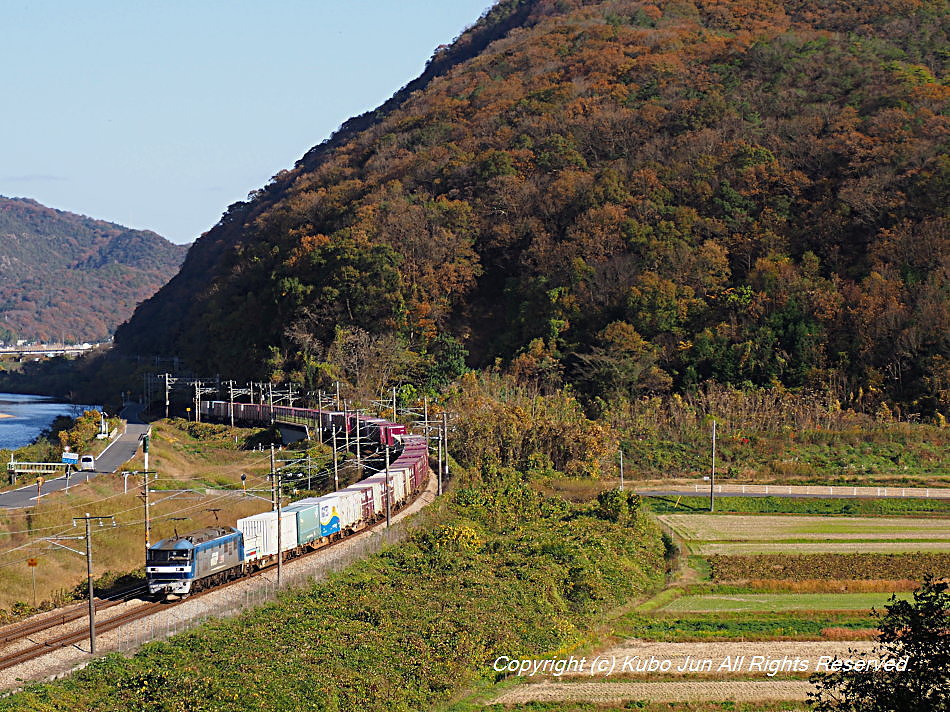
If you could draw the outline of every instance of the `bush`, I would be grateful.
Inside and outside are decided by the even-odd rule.
[[[950,630],[947,626],[950,613],[950,595],[947,583],[928,576],[914,595],[913,602],[893,598],[880,619],[878,645],[872,655],[882,660],[898,660],[908,657],[906,670],[855,671],[851,670],[814,674],[810,679],[817,689],[807,698],[818,712],[944,712],[950,709]],[[849,649],[849,658],[872,657]]]
[[[605,490],[598,495],[596,509],[597,515],[606,520],[618,523],[628,523],[632,521],[641,504],[641,497],[633,492],[622,490]]]
[[[590,516],[590,506],[559,502],[532,489],[512,469],[487,469],[484,479],[468,474],[471,485],[436,501],[425,523],[405,542],[360,562],[310,588],[283,594],[278,602],[246,613],[238,619],[217,621],[165,642],[146,645],[133,658],[111,656],[95,661],[69,679],[35,686],[0,700],[0,710],[121,709],[361,710],[365,712],[431,709],[477,679],[492,679],[491,661],[498,656],[539,656],[575,647],[585,629],[607,610],[661,583],[662,563],[658,532],[644,515],[621,525]]]

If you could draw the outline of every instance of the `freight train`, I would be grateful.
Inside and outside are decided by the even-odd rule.
[[[227,421],[233,416],[235,422],[264,424],[277,421],[353,434],[380,447],[396,448],[397,455],[386,471],[376,473],[340,490],[322,496],[302,499],[276,511],[269,511],[237,520],[234,527],[216,526],[161,540],[146,551],[146,575],[150,594],[181,597],[240,577],[277,562],[278,540],[277,529],[280,525],[280,548],[285,559],[319,548],[337,539],[354,533],[384,518],[387,511],[394,512],[407,503],[426,483],[428,471],[428,444],[425,437],[408,434],[404,425],[354,413],[217,401],[202,401],[199,408],[203,418]]]

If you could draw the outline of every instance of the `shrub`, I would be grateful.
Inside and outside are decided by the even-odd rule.
[[[892,598],[880,620],[880,632],[874,656],[882,660],[897,660],[909,658],[905,670],[856,671],[852,670],[815,674],[810,679],[817,689],[807,697],[818,712],[938,712],[950,710],[950,630],[946,627],[950,612],[950,595],[947,582],[939,582],[928,576],[914,595],[913,602]],[[849,657],[861,658],[866,655],[849,649]]]
[[[605,490],[598,495],[597,499],[596,512],[599,517],[617,523],[630,523],[641,506],[641,497],[633,492],[621,490]]]

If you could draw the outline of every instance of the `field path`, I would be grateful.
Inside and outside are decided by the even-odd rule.
[[[712,660],[714,664],[711,673],[767,677],[763,668],[750,668],[756,656],[772,659],[808,660],[808,673],[814,672],[816,662],[820,656],[831,656],[846,657],[849,649],[857,650],[862,655],[869,655],[874,643],[869,641],[745,641],[735,642],[713,641],[687,642],[654,642],[629,640],[605,651],[599,655],[618,660],[614,675],[619,675],[623,660],[632,658],[670,660],[673,672],[689,657],[693,660]],[[745,660],[741,670],[731,672],[717,671],[718,666],[728,657],[734,661],[739,656],[744,656]],[[624,674],[648,674],[628,671]],[[696,674],[684,670],[683,675]]]
[[[629,640],[598,654],[593,660],[586,658],[586,672],[567,674],[561,677],[540,676],[501,693],[493,702],[497,704],[520,704],[530,702],[615,702],[633,700],[666,701],[720,701],[803,700],[813,686],[804,679],[781,679],[789,674],[805,675],[815,672],[821,655],[836,658],[871,658],[872,643],[865,641],[821,641],[699,642],[676,643]],[[651,660],[667,662],[668,672],[635,671],[637,665]],[[590,674],[590,667],[606,659],[614,664],[610,672]],[[690,671],[688,664],[711,660],[709,669]],[[778,679],[768,676],[769,661],[775,663]],[[673,677],[672,681],[655,681],[658,675]],[[718,670],[726,662],[732,670]],[[683,672],[675,672],[681,666],[685,668]],[[784,663],[784,670],[777,669]]]
[[[727,701],[745,702],[769,700],[803,700],[814,687],[806,681],[722,681],[698,682],[597,682],[589,683],[567,682],[545,682],[518,686],[502,694],[494,700],[494,704],[521,704],[535,701],[544,702],[616,702],[636,700],[679,702],[696,701]]]

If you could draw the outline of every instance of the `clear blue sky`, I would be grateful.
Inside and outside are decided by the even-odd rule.
[[[190,242],[215,224],[228,205],[260,187],[354,115],[375,107],[420,73],[436,46],[452,41],[493,3],[485,0],[0,0],[0,60],[3,102],[0,106],[0,196],[34,198],[45,205],[159,233],[176,243]]]

